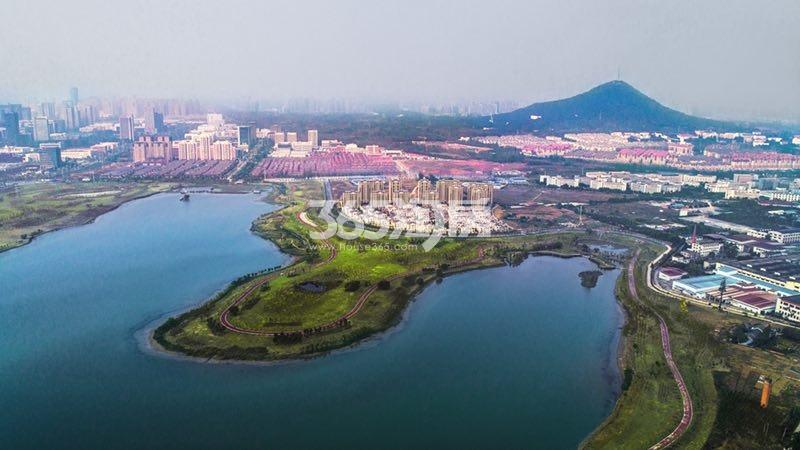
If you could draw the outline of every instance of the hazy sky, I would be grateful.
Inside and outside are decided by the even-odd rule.
[[[79,86],[82,96],[125,95],[211,99],[281,99],[292,97],[430,101],[514,99],[524,103],[569,96],[616,77],[619,68],[623,79],[666,104],[688,112],[724,118],[800,120],[800,0],[714,0],[402,1],[269,1],[3,0],[0,42],[0,102],[66,98],[70,86]]]

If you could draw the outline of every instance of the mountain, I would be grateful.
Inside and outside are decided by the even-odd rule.
[[[485,117],[484,126],[490,127],[507,132],[519,131],[536,132],[637,131],[658,131],[669,132],[692,131],[705,128],[733,130],[740,128],[736,124],[688,115],[664,106],[623,81],[611,81],[598,86],[588,91],[572,97],[560,100],[538,103],[506,113],[495,115],[492,119],[494,124],[489,123],[490,117]]]

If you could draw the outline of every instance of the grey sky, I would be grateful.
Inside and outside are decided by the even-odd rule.
[[[0,102],[66,97],[70,86],[79,86],[83,95],[125,95],[221,99],[310,97],[425,101],[514,99],[526,103],[571,95],[616,77],[618,67],[625,80],[668,105],[688,112],[725,118],[800,120],[800,0],[746,0],[424,1],[221,1],[3,0],[0,34]]]

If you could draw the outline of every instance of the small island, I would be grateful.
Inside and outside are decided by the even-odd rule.
[[[599,278],[602,274],[602,271],[596,270],[592,270],[588,271],[583,271],[578,274],[581,280],[581,286],[588,288],[592,288],[596,286]]]

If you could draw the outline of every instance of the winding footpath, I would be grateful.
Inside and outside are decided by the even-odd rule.
[[[694,412],[692,400],[683,378],[673,358],[670,342],[669,330],[662,316],[652,308],[650,308],[659,320],[661,338],[664,355],[668,366],[678,386],[682,398],[683,410],[683,414],[681,420],[677,426],[672,432],[657,443],[650,447],[650,450],[655,450],[667,448],[673,444],[685,433],[692,421]],[[635,266],[639,254],[638,250],[633,257],[628,268],[628,285],[629,291],[634,299],[638,302],[645,304],[639,297],[635,283]]]
[[[239,305],[264,284],[280,275],[280,272],[275,272],[255,282],[243,292],[221,312],[219,319],[223,327],[230,331],[243,334],[262,336],[274,336],[281,333],[248,328],[243,328],[231,323],[230,318],[231,311],[234,307]],[[350,319],[359,313],[368,299],[378,288],[378,283],[372,285],[361,294],[354,305],[349,311],[339,318],[315,328],[319,330],[327,330],[340,327],[342,322]],[[326,259],[315,264],[314,267],[330,263],[337,257],[337,248],[327,240],[320,241],[330,252]],[[318,225],[309,219],[305,211],[295,214],[298,220],[311,228],[318,228]],[[459,268],[466,267],[480,262],[484,256],[484,248],[478,248],[478,254],[476,258],[464,262]],[[386,281],[392,282],[403,277],[413,275],[418,272],[400,273],[386,279]]]
[[[262,336],[274,336],[279,333],[267,331],[240,327],[230,322],[230,316],[232,308],[239,305],[264,284],[280,276],[280,272],[275,272],[255,282],[243,292],[230,304],[221,313],[219,319],[221,325],[230,331],[243,334]],[[329,263],[335,259],[337,255],[337,250],[335,246],[327,240],[320,241],[329,251],[328,257],[324,260],[316,263],[313,267]],[[310,222],[304,211],[296,214],[298,220],[310,227],[317,228],[317,224]],[[348,318],[356,314],[366,300],[360,298],[356,305],[358,309],[354,312],[352,310],[343,317]],[[321,326],[324,328],[331,328],[338,322],[336,321]]]

